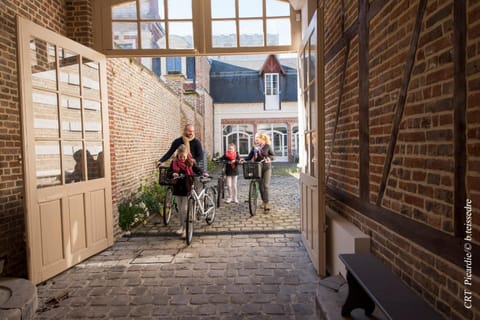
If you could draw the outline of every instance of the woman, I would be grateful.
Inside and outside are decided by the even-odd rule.
[[[250,152],[246,159],[247,161],[252,160],[258,162],[264,162],[262,168],[262,177],[259,182],[260,186],[260,191],[261,197],[263,201],[262,208],[266,211],[270,211],[269,202],[269,190],[271,178],[271,162],[274,158],[275,155],[273,149],[270,144],[270,138],[265,134],[259,131],[255,136],[255,145]]]

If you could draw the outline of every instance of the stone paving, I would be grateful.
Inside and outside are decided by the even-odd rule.
[[[222,204],[215,221],[210,227],[204,222],[196,222],[193,243],[189,246],[172,232],[178,227],[178,218],[173,216],[169,226],[164,226],[160,216],[152,216],[147,224],[136,229],[131,236],[119,239],[113,246],[38,286],[39,307],[35,319],[209,319],[321,319],[315,302],[319,279],[304,247],[298,230],[300,222],[299,211],[298,178],[291,175],[275,175],[272,179],[271,211],[266,215],[260,209],[255,216],[250,217],[245,197],[249,182],[239,178],[240,204]]]

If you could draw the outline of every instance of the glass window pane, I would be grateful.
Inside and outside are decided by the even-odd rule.
[[[84,175],[83,156],[83,146],[81,141],[70,141],[68,142],[64,142],[63,151],[64,162],[65,170],[65,183],[70,183],[83,181],[85,180]]]
[[[212,24],[212,48],[225,47],[237,47],[237,42],[236,21],[213,21]]]
[[[113,22],[112,24],[113,42],[113,49],[137,49],[137,40],[138,36],[137,23],[129,23]]]
[[[232,126],[230,125],[225,125],[223,128],[223,134],[226,135],[227,135],[227,134],[232,132]]]
[[[69,96],[64,95],[61,97],[62,117],[62,138],[65,139],[78,139],[78,140],[82,138],[81,106],[80,99],[81,98]]]
[[[240,33],[240,47],[259,46],[264,46],[263,24],[263,20],[241,20],[239,25]]]
[[[193,29],[192,22],[171,22],[168,24],[169,28],[168,34],[169,32],[169,49],[193,49]]]
[[[57,89],[56,76],[57,76],[55,58],[55,46],[44,41],[32,37],[30,41],[31,59],[31,65],[32,83],[33,87],[55,90]]]
[[[192,17],[192,4],[191,0],[168,0],[168,18],[169,20],[174,19],[191,19]]]
[[[35,160],[36,168],[37,188],[42,188],[61,184],[61,171],[60,150],[59,141],[35,141]]]
[[[87,160],[87,166],[88,180],[96,179],[104,177],[104,168],[103,145],[101,141],[99,142],[87,142],[86,144],[87,154],[86,152]]]
[[[239,0],[239,17],[243,18],[250,17],[263,17],[263,1],[259,0]]]
[[[164,0],[140,0],[140,19],[146,20],[153,19],[164,19],[165,15]]]
[[[34,135],[37,139],[39,137],[46,138],[59,138],[58,111],[58,98],[56,93],[52,93],[39,90],[32,90],[33,123],[34,129]]]
[[[87,58],[83,57],[82,62],[82,82],[83,90],[82,95],[89,98],[96,99],[100,99],[100,76],[99,72],[100,68],[98,63]]]
[[[213,19],[218,18],[234,18],[235,16],[235,0],[211,0],[211,14]]]
[[[266,16],[268,17],[283,16],[290,16],[290,6],[288,2],[276,0],[266,0]]]
[[[115,20],[137,20],[137,12],[136,1],[132,1],[130,2],[129,2],[113,6],[112,7],[112,19]]]
[[[59,84],[59,88],[62,93],[73,95],[80,95],[80,57],[78,54],[63,48],[59,48],[59,63],[60,71]]]
[[[267,19],[266,23],[267,33],[267,45],[270,46],[291,45],[291,38],[290,19],[286,18],[287,19]]]
[[[101,105],[98,101],[84,100],[84,113],[85,121],[84,119],[85,135],[85,139],[96,140],[102,140],[102,122]]]
[[[165,23],[161,22],[146,22],[141,24],[141,47],[144,49],[158,49],[156,48],[164,49],[166,48],[165,27]]]
[[[251,135],[240,133],[239,136],[239,145],[237,145],[238,151],[240,155],[244,156],[248,155],[248,154],[250,150],[250,140]]]

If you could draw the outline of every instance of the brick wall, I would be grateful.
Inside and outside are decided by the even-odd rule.
[[[66,31],[69,38],[86,46],[91,47],[93,46],[93,0],[65,0],[66,12]]]
[[[0,85],[1,89],[0,96],[0,231],[0,259],[6,256],[7,260],[4,271],[5,276],[26,276],[27,272],[26,263],[26,251],[24,239],[25,228],[23,194],[23,179],[21,159],[22,150],[19,97],[18,88],[16,29],[16,14],[27,18],[40,25],[64,35],[65,25],[65,8],[62,0],[39,0],[34,3],[26,0],[3,0],[0,5],[0,44],[2,53],[0,57]]]
[[[114,215],[114,233],[118,236],[121,232],[118,226],[118,203],[131,194],[146,179],[152,179],[156,171],[157,160],[169,149],[172,140],[180,136],[186,123],[196,123],[196,131],[203,132],[203,116],[199,114],[195,115],[194,109],[185,98],[180,99],[179,93],[169,87],[152,73],[137,63],[135,59],[108,59],[108,74],[110,133],[112,188]],[[169,78],[169,84],[173,83],[176,79]]]
[[[398,136],[381,206],[391,214],[403,216],[454,238],[455,165],[454,100],[454,39],[453,1],[429,0],[422,22],[419,39]],[[325,77],[326,169],[327,185],[358,199],[360,179],[358,166],[359,162],[358,103],[359,99],[358,36],[354,36],[349,43],[345,80],[341,81],[346,48],[329,57],[343,30],[347,31],[358,16],[358,1],[345,1],[344,14],[345,26],[341,25],[342,2],[326,1],[325,6],[325,51],[327,59]],[[419,1],[402,1],[386,1],[384,6],[369,22],[369,168],[370,206],[377,203],[403,77],[418,9]],[[480,309],[477,303],[472,309],[465,308],[463,302],[465,268],[463,261],[449,262],[346,205],[339,202],[328,202],[337,211],[345,216],[372,238],[372,251],[386,262],[409,284],[450,319],[480,319]],[[473,243],[480,244],[480,133],[480,2],[467,0],[466,123],[467,170],[465,181],[467,196],[473,203]],[[480,299],[480,292],[474,287],[474,299]]]

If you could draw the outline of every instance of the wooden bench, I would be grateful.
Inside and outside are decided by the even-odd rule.
[[[340,259],[344,264],[347,270],[348,295],[346,300],[342,307],[341,315],[345,317],[350,316],[351,311],[357,308],[362,308],[367,316],[372,315],[376,304],[384,313],[388,319],[399,320],[413,320],[417,319],[426,320],[444,319],[420,296],[409,287],[385,265],[377,258],[370,254],[339,254]]]

